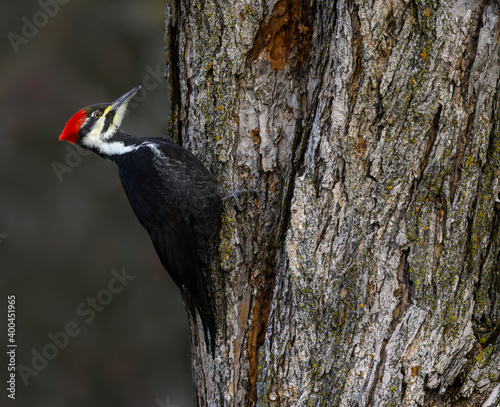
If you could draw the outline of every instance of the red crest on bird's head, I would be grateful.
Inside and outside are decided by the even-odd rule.
[[[65,140],[72,143],[76,143],[78,140],[78,134],[82,125],[87,117],[86,113],[84,109],[82,109],[73,116],[67,123],[63,131],[59,137],[59,141]]]

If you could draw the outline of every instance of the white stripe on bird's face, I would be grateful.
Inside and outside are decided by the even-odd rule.
[[[106,139],[110,138],[114,133],[120,126],[122,122],[125,115],[127,109],[128,103],[120,104],[116,109],[114,103],[106,108],[103,115],[104,121],[107,116],[110,112],[114,112],[114,116],[111,124],[104,134],[103,133],[103,138]]]
[[[122,122],[128,105],[125,103],[114,109],[114,105],[110,105],[106,108],[101,116],[95,121],[93,126],[91,129],[82,140],[82,144],[86,147],[98,150],[101,154],[108,155],[113,155],[122,154],[136,150],[136,147],[126,146],[121,142],[109,140],[118,129]],[[110,114],[114,114],[111,122],[107,129],[104,131],[105,124]]]

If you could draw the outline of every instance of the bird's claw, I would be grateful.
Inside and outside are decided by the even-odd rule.
[[[235,206],[238,212],[242,212],[246,211],[248,204],[248,200],[245,200],[244,204],[242,205],[240,201],[240,196],[245,195],[249,195],[249,199],[253,199],[258,196],[257,195],[256,191],[249,189],[241,189],[243,190],[238,190],[231,192],[223,197],[222,200],[223,202],[228,200],[233,199],[234,201]]]

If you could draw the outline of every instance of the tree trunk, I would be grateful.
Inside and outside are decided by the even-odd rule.
[[[219,251],[211,282],[218,323],[216,359],[206,352],[202,332],[192,329],[192,355],[195,402],[197,406],[498,406],[500,402],[500,210],[499,198],[500,182],[500,10],[496,0],[340,0],[327,2],[300,0],[261,1],[176,0],[175,9],[167,13],[172,136],[202,159],[217,176],[225,193],[242,187],[254,189],[259,196],[241,213],[227,202],[223,216]]]

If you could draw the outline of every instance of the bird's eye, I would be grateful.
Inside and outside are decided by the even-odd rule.
[[[100,112],[94,112],[93,116],[96,118],[100,118],[102,115],[102,113]]]

